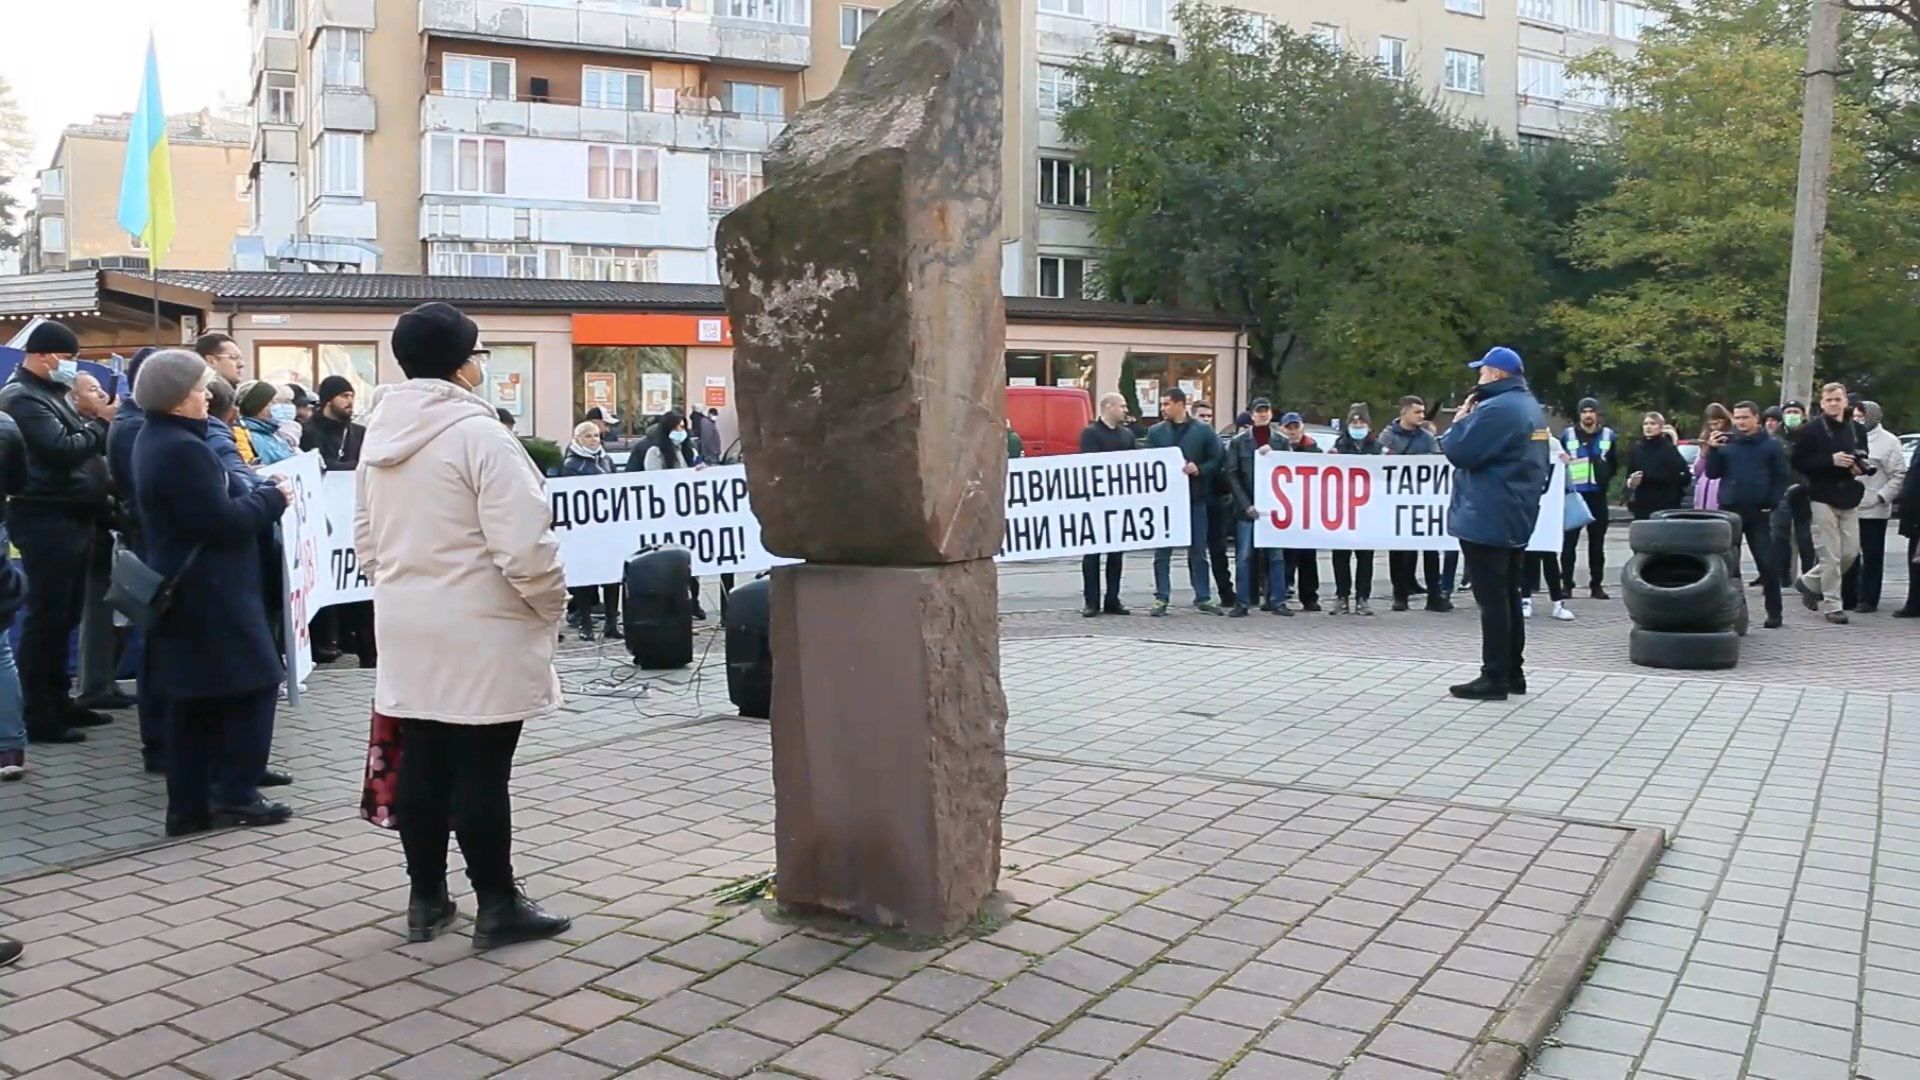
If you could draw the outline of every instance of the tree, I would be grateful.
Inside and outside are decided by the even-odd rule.
[[[16,216],[18,205],[17,199],[7,191],[15,179],[23,175],[30,164],[32,141],[24,115],[6,79],[0,75],[0,250],[15,250],[19,244],[19,222]]]
[[[1463,384],[1462,362],[1522,329],[1540,286],[1529,247],[1508,201],[1510,188],[1491,162],[1513,152],[1442,114],[1405,82],[1382,78],[1373,63],[1229,9],[1185,2],[1175,13],[1183,43],[1176,53],[1114,45],[1079,69],[1085,92],[1061,123],[1098,179],[1093,227],[1101,250],[1098,283],[1114,298],[1220,311],[1246,320],[1255,384],[1278,391],[1288,406],[1334,411],[1354,400],[1383,401],[1411,391],[1442,393]]]

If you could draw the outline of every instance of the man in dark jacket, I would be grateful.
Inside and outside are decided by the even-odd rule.
[[[1301,601],[1300,611],[1314,613],[1322,611],[1318,599],[1319,576],[1318,549],[1284,549],[1284,577],[1294,585],[1294,591]],[[1288,412],[1282,416],[1280,423],[1282,439],[1276,451],[1295,453],[1323,453],[1325,449],[1306,433],[1301,415],[1296,412]]]
[[[1540,502],[1551,475],[1551,438],[1542,409],[1527,386],[1522,358],[1510,348],[1496,347],[1470,367],[1480,372],[1480,387],[1460,405],[1443,447],[1455,470],[1447,531],[1459,541],[1481,617],[1483,639],[1481,676],[1450,688],[1452,696],[1472,700],[1506,700],[1510,693],[1526,694],[1524,670],[1525,623],[1521,611],[1521,585],[1526,545],[1537,524]]]
[[[1715,433],[1709,436],[1705,472],[1708,478],[1718,480],[1720,509],[1739,515],[1742,533],[1755,562],[1764,593],[1767,617],[1764,626],[1770,629],[1782,626],[1781,578],[1783,568],[1774,562],[1771,519],[1788,484],[1789,467],[1779,443],[1762,428],[1756,403],[1742,401],[1733,406],[1734,433]]]
[[[1810,572],[1817,563],[1811,528],[1811,514],[1804,477],[1790,470],[1788,487],[1772,518],[1774,563],[1783,582],[1800,573]],[[1769,431],[1791,463],[1793,441],[1804,428],[1807,413],[1799,402],[1788,402],[1781,406],[1772,407],[1764,415]],[[1799,553],[1798,569],[1795,569],[1794,553],[1796,547]]]
[[[360,450],[364,437],[364,428],[353,422],[355,393],[350,382],[342,376],[330,375],[320,381],[318,388],[318,407],[309,421],[302,425],[301,451],[319,450],[325,471],[350,471],[357,467]]]
[[[1901,488],[1894,501],[1894,513],[1899,519],[1899,534],[1908,539],[1907,552],[1909,591],[1902,607],[1891,613],[1894,618],[1920,618],[1920,562],[1915,561],[1920,558],[1920,445],[1916,445],[1910,457],[1907,471]]]
[[[1232,496],[1226,475],[1225,439],[1222,437],[1222,456],[1219,468],[1214,475],[1208,507],[1209,521],[1208,552],[1210,569],[1219,599],[1224,603],[1234,592],[1232,564],[1228,557],[1228,545],[1232,532]],[[1204,401],[1192,402],[1192,412],[1197,422],[1219,435],[1215,423],[1213,406]]]
[[[1248,424],[1234,437],[1228,450],[1227,472],[1232,499],[1237,574],[1233,617],[1244,617],[1249,613],[1257,586],[1258,568],[1265,564],[1265,594],[1262,610],[1284,617],[1294,614],[1286,605],[1285,553],[1279,548],[1257,548],[1255,542],[1255,529],[1259,516],[1256,495],[1259,457],[1284,446],[1285,438],[1273,424],[1272,403],[1263,398],[1252,402]]]
[[[108,723],[109,717],[82,708],[69,697],[68,644],[82,614],[93,537],[110,506],[104,458],[108,422],[114,417],[114,405],[87,398],[72,402],[69,392],[78,374],[76,335],[63,324],[47,321],[34,328],[25,344],[25,358],[0,393],[0,409],[13,418],[20,432],[20,461],[7,470],[14,485],[9,492],[8,525],[30,583],[21,634],[19,665],[29,739],[38,742],[83,742],[85,734],[71,729]]]
[[[1389,571],[1393,592],[1392,611],[1407,611],[1416,589],[1416,559],[1423,570],[1426,588],[1425,610],[1443,612],[1454,610],[1442,581],[1440,552],[1392,552],[1388,554]],[[1422,397],[1410,395],[1401,399],[1398,417],[1380,433],[1379,439],[1386,454],[1398,456],[1415,455],[1431,455],[1440,453],[1439,440],[1426,426],[1426,403]]]
[[[1185,462],[1182,470],[1188,479],[1190,538],[1186,554],[1195,607],[1207,615],[1223,614],[1211,598],[1207,549],[1210,524],[1209,507],[1214,480],[1225,454],[1219,436],[1210,428],[1189,417],[1187,395],[1179,386],[1166,391],[1161,401],[1163,420],[1148,431],[1148,448],[1180,448]],[[1168,611],[1171,593],[1170,570],[1173,547],[1156,549],[1154,557],[1155,602],[1151,615],[1164,618]]]
[[[1119,598],[1124,558],[1122,552],[1114,551],[1104,555],[1088,554],[1082,558],[1084,617],[1131,614]],[[1079,453],[1086,454],[1134,450],[1135,442],[1132,432],[1124,426],[1126,409],[1124,396],[1110,392],[1101,398],[1099,416],[1082,431],[1079,438]],[[1101,591],[1101,570],[1103,559],[1105,567],[1105,592]]]
[[[1790,464],[1805,477],[1818,565],[1794,582],[1808,608],[1822,611],[1827,622],[1845,625],[1849,620],[1841,605],[1841,577],[1860,554],[1858,510],[1865,493],[1860,477],[1873,470],[1868,451],[1868,437],[1865,428],[1854,420],[1845,386],[1831,382],[1821,389],[1821,415],[1810,422],[1795,438]]]

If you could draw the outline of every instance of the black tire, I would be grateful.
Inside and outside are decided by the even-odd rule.
[[[1683,513],[1710,515],[1706,517],[1659,517],[1633,522],[1629,534],[1630,549],[1636,554],[1656,555],[1683,554],[1726,555],[1732,548],[1737,529],[1716,511],[1688,511]]]
[[[1625,606],[1635,626],[1648,630],[1668,632],[1709,632],[1729,629],[1736,620],[1743,595],[1733,587],[1724,559],[1714,554],[1689,553],[1685,554],[1636,554],[1623,569],[1621,583]]]
[[[1750,626],[1750,608],[1746,597],[1743,592],[1740,598],[1739,608],[1731,627],[1735,634],[1742,637],[1747,636]]]
[[[1705,633],[1683,633],[1652,631],[1635,627],[1630,632],[1630,660],[1635,665],[1655,668],[1681,670],[1726,670],[1738,665],[1741,638],[1731,630]]]
[[[1655,512],[1652,520],[1723,520],[1727,522],[1732,534],[1730,547],[1727,552],[1730,578],[1737,582],[1741,580],[1741,567],[1743,532],[1743,524],[1739,515],[1730,511],[1709,509],[1675,509]]]

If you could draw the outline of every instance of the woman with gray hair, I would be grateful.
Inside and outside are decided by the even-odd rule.
[[[140,682],[164,703],[168,802],[165,827],[168,836],[182,836],[222,824],[251,826],[281,823],[292,815],[288,806],[263,799],[257,786],[266,769],[276,692],[284,672],[270,625],[258,536],[284,513],[292,493],[287,480],[247,487],[234,484],[208,439],[211,368],[193,351],[167,350],[148,357],[135,380],[134,399],[147,417],[133,448],[133,483],[146,563],[171,582],[171,602],[148,632]]]

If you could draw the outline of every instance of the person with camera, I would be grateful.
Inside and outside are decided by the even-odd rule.
[[[1818,564],[1794,583],[1808,609],[1820,611],[1828,623],[1845,625],[1850,620],[1842,605],[1842,577],[1860,554],[1859,508],[1866,494],[1862,478],[1877,471],[1871,460],[1866,429],[1853,418],[1845,385],[1830,382],[1821,388],[1821,415],[1809,422],[1794,440],[1790,464],[1805,477]]]

